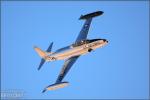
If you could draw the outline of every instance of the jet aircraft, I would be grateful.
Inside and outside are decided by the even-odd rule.
[[[53,90],[65,87],[66,86],[70,83],[66,82],[62,82],[62,81],[72,66],[80,56],[88,53],[107,44],[109,42],[105,39],[100,39],[102,38],[96,39],[87,39],[88,32],[93,18],[97,16],[99,16],[103,14],[103,11],[97,11],[89,14],[83,15],[80,16],[79,20],[85,20],[85,22],[79,34],[74,43],[70,45],[59,49],[54,52],[51,52],[52,47],[53,45],[53,41],[50,45],[46,51],[44,51],[37,47],[34,47],[35,50],[41,58],[42,58],[39,66],[38,69],[39,70],[45,62],[45,61],[49,62],[59,60],[65,60],[65,62],[55,83],[46,87],[42,92],[45,92],[47,90]]]

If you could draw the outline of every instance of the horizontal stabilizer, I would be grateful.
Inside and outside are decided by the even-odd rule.
[[[42,58],[40,64],[38,68],[39,71],[45,62],[45,59]]]
[[[46,52],[37,47],[34,47],[35,50],[42,59],[41,60],[40,64],[38,68],[39,71],[45,62],[45,58],[47,55],[52,53],[51,50],[52,50],[53,42],[52,42],[47,49]]]
[[[60,88],[64,88],[64,87],[69,85],[69,82],[59,82],[61,83],[56,83],[48,86],[41,92],[43,93],[47,90],[55,90]]]
[[[105,12],[102,11],[98,11],[84,15],[81,15],[80,19],[79,17],[80,20],[84,19],[88,19],[94,17],[101,15]]]

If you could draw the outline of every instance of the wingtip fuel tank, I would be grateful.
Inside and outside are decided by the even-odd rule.
[[[82,20],[83,19],[87,19],[98,16],[102,15],[104,12],[102,11],[98,11],[84,15],[81,15],[79,19]]]
[[[69,85],[69,82],[59,82],[61,83],[56,83],[48,86],[41,92],[43,93],[47,90],[55,90],[61,88],[63,88]]]

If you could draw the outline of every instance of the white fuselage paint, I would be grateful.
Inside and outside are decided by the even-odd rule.
[[[89,48],[90,49],[95,50],[97,48],[99,48],[107,44],[107,42],[102,40],[100,40],[90,43],[84,44],[80,46],[74,47],[70,46],[70,48],[69,49],[64,51],[65,52],[59,52],[55,53],[55,52],[50,55],[46,57],[46,61],[47,61],[62,60],[67,59],[71,57],[78,56],[88,53]],[[51,58],[56,58],[54,59]]]

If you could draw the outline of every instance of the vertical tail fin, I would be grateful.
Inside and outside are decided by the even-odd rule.
[[[47,55],[46,52],[37,47],[34,47],[35,50],[41,58],[43,58]]]
[[[47,56],[47,52],[51,52],[52,46],[53,46],[53,42],[52,42],[46,51],[46,52],[37,47],[34,47],[35,51],[38,53],[40,57],[42,57],[40,64],[38,68],[39,71],[43,65],[45,62],[45,61],[44,57]]]

